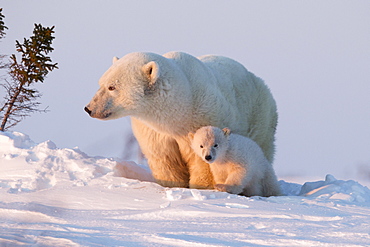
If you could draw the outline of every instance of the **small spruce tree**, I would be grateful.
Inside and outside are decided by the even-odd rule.
[[[41,110],[37,107],[41,104],[35,100],[41,97],[41,95],[36,89],[31,87],[31,85],[37,82],[43,82],[47,74],[53,70],[58,68],[56,63],[52,63],[51,58],[47,55],[55,49],[51,47],[53,39],[54,27],[44,27],[40,24],[35,24],[33,34],[29,40],[25,38],[23,44],[16,40],[16,51],[21,53],[21,60],[18,62],[16,55],[12,54],[10,58],[9,70],[8,74],[10,79],[1,84],[5,89],[5,103],[0,108],[0,115],[2,115],[2,119],[0,127],[0,131],[4,131],[18,124],[20,121],[34,112],[45,112],[47,109]]]

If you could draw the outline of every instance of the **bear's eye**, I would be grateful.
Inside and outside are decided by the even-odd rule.
[[[112,91],[116,89],[115,86],[109,86],[108,89],[110,91]]]
[[[203,148],[203,145],[200,145],[200,148]]]
[[[218,144],[215,144],[214,147],[217,148],[218,146]]]

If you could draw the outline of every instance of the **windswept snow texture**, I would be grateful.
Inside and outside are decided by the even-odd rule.
[[[15,132],[0,133],[0,246],[336,246],[370,246],[370,190],[355,181],[341,181],[328,174],[324,181],[308,182],[303,185],[279,181],[285,196],[265,198],[261,197],[243,197],[215,191],[178,188],[164,188],[153,182],[150,172],[146,167],[130,162],[98,157],[90,157],[77,149],[58,149],[51,140],[36,145],[27,135]]]

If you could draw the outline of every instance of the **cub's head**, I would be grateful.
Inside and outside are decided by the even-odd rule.
[[[90,102],[84,109],[91,117],[106,120],[114,119],[130,115],[145,115],[150,107],[156,102],[153,98],[171,89],[171,85],[162,75],[167,73],[166,69],[169,67],[166,63],[166,58],[156,54],[150,53],[131,53],[120,59],[116,58],[113,59],[113,64],[104,74],[99,81],[100,88]]]
[[[224,156],[227,150],[228,146],[228,138],[230,134],[230,129],[226,128],[222,129],[215,127],[210,126],[206,126],[199,129],[195,133],[189,133],[188,138],[190,139],[192,150],[193,148],[194,152],[206,162],[210,164]]]

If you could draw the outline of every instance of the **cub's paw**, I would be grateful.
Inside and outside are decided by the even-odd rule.
[[[224,192],[227,192],[233,194],[238,194],[242,193],[243,189],[241,186],[236,186],[225,184],[217,184],[214,186],[216,190]]]
[[[229,192],[229,186],[225,184],[217,184],[214,186],[217,191],[225,192]]]

